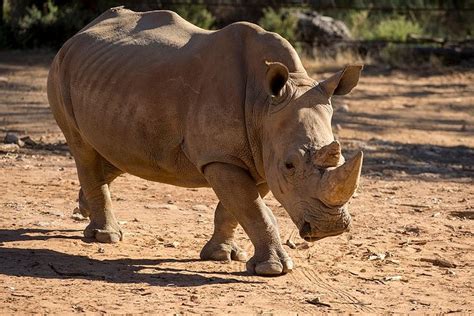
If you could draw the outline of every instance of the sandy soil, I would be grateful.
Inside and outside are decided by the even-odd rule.
[[[0,58],[0,138],[8,131],[30,136],[37,146],[28,145],[13,153],[0,152],[0,314],[96,312],[121,313],[271,313],[275,314],[329,312],[473,312],[474,204],[474,70],[464,69],[410,73],[367,68],[358,88],[350,96],[335,99],[335,109],[347,104],[348,111],[338,110],[335,116],[334,128],[348,155],[359,147],[365,151],[366,158],[361,186],[352,202],[353,228],[350,233],[309,244],[299,238],[295,227],[277,201],[270,196],[265,199],[278,218],[283,241],[290,239],[297,245],[297,249],[286,248],[295,261],[296,270],[284,276],[269,278],[246,275],[244,263],[203,262],[198,260],[199,251],[212,233],[213,211],[217,201],[211,189],[187,189],[149,182],[127,175],[116,180],[112,187],[115,210],[126,233],[125,241],[115,245],[91,243],[81,237],[86,222],[72,217],[79,187],[73,160],[48,108],[45,87],[48,66],[53,55],[46,53],[2,52]],[[252,254],[252,245],[240,229],[237,242]],[[323,78],[329,75],[318,73],[314,78]]]

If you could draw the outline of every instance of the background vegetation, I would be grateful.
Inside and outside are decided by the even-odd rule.
[[[0,48],[39,48],[46,47],[57,49],[69,38],[102,12],[113,6],[124,5],[134,10],[169,9],[176,11],[187,20],[205,29],[219,28],[236,20],[248,20],[259,24],[266,29],[277,32],[299,48],[296,12],[300,10],[314,10],[343,21],[349,28],[355,40],[368,41],[387,41],[391,43],[382,47],[380,56],[402,55],[407,45],[400,47],[394,44],[406,43],[418,38],[436,38],[438,42],[471,40],[474,29],[474,4],[472,0],[450,0],[446,1],[428,0],[400,0],[308,1],[306,5],[290,6],[278,1],[257,1],[249,3],[244,1],[214,1],[210,0],[194,1],[148,1],[84,0],[78,1],[56,0],[0,0]]]

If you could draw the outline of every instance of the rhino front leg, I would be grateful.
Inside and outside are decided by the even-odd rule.
[[[254,255],[247,263],[247,271],[261,275],[278,275],[290,271],[293,267],[293,263],[291,259],[282,247],[278,230],[274,216],[264,203],[257,187],[254,181],[246,171],[236,166],[222,163],[213,163],[205,167],[204,173],[208,181],[214,190],[225,209],[229,211],[242,226],[254,245],[255,251]]]
[[[233,260],[240,261],[246,261],[248,255],[242,249],[237,246],[234,240],[234,234],[237,227],[238,223],[234,215],[225,209],[221,202],[219,202],[215,211],[214,224],[214,232],[211,238],[201,250],[200,257],[203,260],[229,261]]]

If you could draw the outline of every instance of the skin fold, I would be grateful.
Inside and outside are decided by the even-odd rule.
[[[330,99],[333,94],[347,94],[357,83],[362,66],[350,66],[319,84],[308,76],[294,48],[284,39],[253,24],[241,22],[232,24],[218,31],[203,30],[189,23],[171,11],[157,11],[138,13],[121,8],[112,8],[97,18],[64,44],[53,61],[48,78],[48,99],[56,121],[63,132],[75,161],[81,188],[79,195],[79,209],[91,220],[83,234],[100,242],[118,242],[124,237],[112,210],[109,185],[120,174],[129,173],[148,180],[186,187],[212,187],[220,201],[216,209],[214,234],[201,251],[201,258],[207,260],[246,260],[246,254],[233,241],[234,231],[240,223],[254,245],[255,253],[247,262],[247,270],[262,275],[276,275],[288,272],[294,267],[291,259],[282,247],[275,217],[262,199],[270,190],[286,209],[305,239],[310,241],[341,233],[349,228],[350,218],[346,205],[357,187],[362,161],[362,153],[345,162],[338,142],[334,140],[331,128],[332,109]]]

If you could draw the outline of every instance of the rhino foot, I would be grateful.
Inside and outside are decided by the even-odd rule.
[[[289,273],[293,268],[293,262],[283,249],[275,254],[265,256],[261,256],[256,254],[247,262],[246,267],[248,272],[254,274],[266,276],[274,276]]]
[[[105,227],[99,227],[91,222],[84,231],[84,236],[87,238],[92,238],[102,243],[116,243],[123,240],[123,233],[118,224],[112,225],[105,225]]]
[[[236,245],[234,241],[229,242],[225,243],[220,243],[216,242],[211,239],[206,244],[201,251],[200,256],[201,260],[226,261],[230,261],[232,260],[237,261],[241,261],[245,262],[247,258],[246,252]]]

